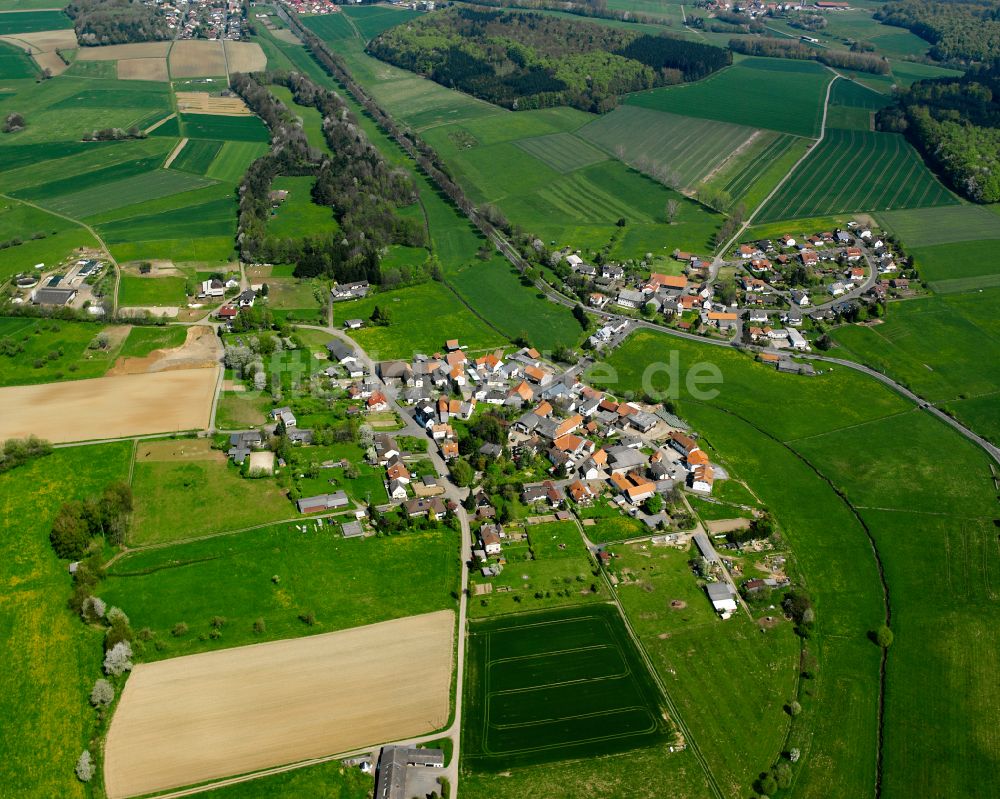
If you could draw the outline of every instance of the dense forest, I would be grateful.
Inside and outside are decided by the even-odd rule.
[[[73,0],[66,8],[66,13],[74,22],[75,31],[80,45],[90,46],[161,40],[173,38],[163,14],[156,6],[145,5],[137,0]]]
[[[598,113],[612,109],[619,94],[702,78],[731,63],[731,54],[724,49],[661,35],[657,36],[580,21],[534,13],[453,7],[386,31],[369,44],[369,51],[378,58],[512,110],[567,105]]]
[[[364,134],[343,99],[334,92],[319,87],[304,76],[295,73],[268,75],[271,82],[289,87],[297,104],[314,107],[324,116],[323,134],[333,156],[310,147],[298,121],[256,76],[233,74],[230,85],[267,124],[273,140],[269,152],[251,164],[239,188],[238,246],[244,260],[295,263],[295,274],[300,277],[326,275],[342,282],[366,280],[376,283],[383,281],[380,263],[383,250],[388,244],[425,245],[425,231],[417,220],[399,217],[393,209],[414,203],[418,196],[407,172],[389,167]],[[334,233],[279,240],[266,231],[271,210],[270,190],[273,179],[280,175],[314,175],[313,202],[330,207],[340,229]]]
[[[815,60],[832,67],[876,74],[888,74],[890,70],[889,62],[883,58],[872,53],[852,52],[828,49],[820,49],[788,39],[770,38],[760,38],[730,39],[729,46],[733,51],[748,55],[807,60]]]
[[[1000,201],[1000,58],[990,67],[976,67],[962,76],[923,80],[900,92],[897,104],[878,112],[877,123],[880,129],[904,133],[939,170],[957,191],[975,202],[991,203]]]
[[[930,56],[938,60],[954,62],[987,62],[1000,57],[1000,4],[995,0],[949,0],[945,2],[930,0],[894,0],[875,12],[875,18],[887,24],[905,28],[931,43]]]

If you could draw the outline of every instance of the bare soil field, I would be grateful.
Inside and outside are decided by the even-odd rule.
[[[176,95],[178,111],[187,114],[204,114],[234,116],[248,116],[252,114],[241,98],[237,96],[229,97],[214,96],[207,92],[185,92],[177,91]]]
[[[63,443],[207,428],[218,375],[218,368],[178,369],[146,374],[135,374],[39,385],[0,388],[0,439],[22,438],[33,434],[56,443]]]
[[[33,53],[50,51],[75,49],[77,45],[76,35],[72,29],[30,32],[2,36],[0,39],[19,46],[29,48]]]
[[[704,524],[710,533],[715,534],[726,533],[749,528],[752,520],[743,518],[728,519],[708,521]]]
[[[109,799],[119,799],[203,782],[426,733],[445,725],[449,714],[454,614],[447,610],[332,633],[236,648],[138,665],[127,682],[109,730],[105,751],[105,787]]]
[[[68,68],[68,64],[64,61],[57,52],[53,51],[34,52],[31,57],[42,70],[48,70],[53,77],[61,74]]]
[[[141,58],[165,58],[170,51],[172,42],[168,41],[161,42],[149,42],[91,47],[81,47],[76,58],[85,61],[113,60]]]
[[[120,358],[108,372],[107,376],[133,375],[176,370],[199,369],[209,368],[217,366],[223,354],[223,347],[221,341],[210,326],[197,325],[188,327],[185,342],[180,347],[155,350],[145,357]]]
[[[267,59],[259,44],[252,42],[237,42],[229,40],[224,40],[224,46],[229,72],[252,72],[265,70],[267,66]]]
[[[196,40],[182,40],[175,43],[169,55],[169,64],[171,76],[177,78],[219,76],[227,76],[226,59],[221,41]]]
[[[144,80],[165,82],[169,80],[166,58],[134,58],[132,59],[120,59],[117,63],[117,75],[120,80]]]

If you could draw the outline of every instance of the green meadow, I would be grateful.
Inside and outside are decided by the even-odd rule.
[[[300,524],[275,525],[236,534],[133,553],[116,561],[101,587],[102,598],[126,611],[135,629],[150,628],[154,641],[143,648],[143,659],[153,660],[252,643],[333,631],[456,606],[453,594],[458,585],[458,534],[443,528],[379,538],[343,539],[338,525],[326,525],[317,520],[305,520]],[[221,638],[209,637],[211,620],[218,615],[225,618]],[[170,633],[180,621],[188,625],[188,633],[176,637]],[[316,616],[313,626],[302,622],[298,615],[311,612]],[[264,620],[265,630],[254,633],[254,621]]]
[[[0,319],[0,340],[4,343],[5,353],[0,355],[0,385],[6,386],[45,383],[54,381],[100,377],[110,368],[118,354],[122,341],[121,337],[114,334],[114,330],[98,324],[12,317]],[[91,349],[90,345],[96,341],[99,334],[107,329],[110,341],[114,343],[107,350]]]
[[[7,9],[0,9],[0,35],[5,35],[45,31],[72,28],[72,21],[60,10],[19,10],[15,12],[4,13]]]
[[[907,250],[951,243],[999,238],[997,215],[985,207],[965,204],[946,207],[890,211],[877,214],[878,221],[900,239]]]
[[[5,278],[19,272],[32,270],[36,264],[41,263],[51,267],[60,262],[76,248],[84,246],[91,247],[96,246],[96,241],[88,231],[70,221],[12,199],[0,198],[0,240],[22,239],[22,244],[0,250],[0,278]]]
[[[240,476],[239,469],[229,463],[224,453],[205,448],[186,458],[172,458],[168,453],[179,445],[172,441],[143,444],[138,447],[132,482],[136,505],[128,540],[134,546],[156,544],[227,531],[290,518],[295,515],[295,507],[270,477],[251,480]],[[224,507],[225,514],[217,512]]]
[[[119,283],[118,299],[119,304],[123,306],[182,306],[186,304],[186,280],[182,277],[154,277],[123,274]]]
[[[345,766],[335,760],[262,777],[204,792],[212,799],[281,799],[293,795],[298,799],[369,799],[374,789],[372,777],[361,772],[360,768]]]
[[[211,165],[223,146],[223,142],[214,140],[189,139],[173,161],[170,168],[193,173],[197,175],[205,175]]]
[[[280,205],[273,209],[267,223],[267,233],[278,238],[297,238],[303,235],[316,235],[336,231],[339,227],[331,208],[313,203],[311,193],[315,179],[311,176],[291,177],[283,176],[275,179],[272,183],[272,190],[276,191],[283,190],[288,192],[288,196]]]
[[[882,323],[871,327],[844,326],[833,332],[838,356],[858,361],[890,375],[929,401],[949,409],[983,435],[995,441],[1000,440],[1000,423],[996,412],[1000,390],[1000,330],[992,321],[1000,311],[1000,289],[980,292],[927,297],[889,304],[888,311]],[[974,419],[964,415],[967,402],[974,402],[979,411]],[[992,417],[981,413],[987,406],[995,410]]]
[[[21,50],[3,41],[0,45],[0,79],[7,80],[30,79],[35,77],[39,73],[32,60]]]
[[[504,346],[508,341],[470,311],[448,287],[435,280],[406,288],[375,293],[364,299],[338,303],[333,306],[334,324],[341,325],[346,319],[359,318],[365,321],[366,326],[359,330],[347,331],[374,359],[411,358],[416,351],[429,354],[443,350],[446,341],[455,337],[473,353]],[[376,306],[390,314],[389,326],[375,326],[369,320]]]
[[[257,116],[229,116],[202,114],[180,115],[182,134],[190,138],[210,139],[234,141],[268,142],[269,135],[266,127]]]
[[[65,561],[57,560],[47,540],[53,520],[62,502],[97,495],[111,482],[127,479],[131,443],[117,443],[57,450],[53,454],[0,475],[0,520],[4,529],[18,534],[3,537],[0,573],[4,598],[0,606],[0,637],[5,653],[5,667],[0,678],[0,706],[5,718],[2,750],[6,765],[5,792],[13,796],[47,799],[54,796],[83,799],[90,794],[72,772],[94,729],[94,711],[86,701],[94,681],[101,676],[101,633],[88,629],[66,605],[72,588]]]
[[[976,725],[961,723],[957,714],[931,718],[916,709],[919,695],[960,704],[967,701],[961,685],[975,678],[971,662],[945,686],[938,682],[917,684],[897,676],[920,668],[918,652],[938,650],[936,631],[919,626],[927,599],[892,581],[894,570],[907,569],[913,576],[946,567],[932,550],[912,547],[910,560],[893,562],[893,549],[879,546],[896,524],[880,526],[870,507],[942,520],[988,519],[995,515],[995,498],[985,455],[950,430],[862,375],[839,368],[813,378],[788,377],[734,352],[671,340],[656,334],[640,332],[615,353],[610,362],[618,371],[617,389],[638,388],[645,364],[664,360],[671,349],[680,354],[682,371],[697,362],[714,364],[723,374],[716,398],[695,401],[679,386],[680,413],[709,441],[730,472],[753,476],[752,487],[778,520],[816,603],[817,627],[808,645],[820,657],[820,674],[803,684],[799,699],[806,711],[792,723],[788,744],[812,751],[797,768],[796,793],[803,796],[826,796],[834,778],[847,796],[871,795],[874,782],[878,652],[865,635],[881,622],[885,610],[869,534],[884,564],[894,619],[911,619],[906,650],[890,650],[885,697],[887,716],[903,718],[918,712],[927,735],[955,742],[948,750],[934,750],[940,782],[959,794],[966,794],[971,777],[964,773],[962,752],[976,746],[989,763],[1000,761],[1000,747]],[[895,728],[887,727],[883,779],[898,792],[922,790],[916,751]],[[983,635],[989,622],[975,603],[955,600],[950,615],[967,635]],[[663,375],[652,379],[653,387],[666,387]],[[956,667],[963,663],[954,652],[948,654]],[[836,407],[820,397],[838,396]]]
[[[815,62],[762,58],[745,58],[699,82],[655,89],[631,95],[626,102],[631,105],[696,117],[758,127],[809,137],[819,136],[826,87],[832,77],[831,72]],[[780,92],[774,89],[780,83]]]

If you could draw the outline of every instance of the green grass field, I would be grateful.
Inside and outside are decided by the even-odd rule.
[[[0,45],[0,79],[7,80],[30,79],[37,75],[38,71],[32,60],[21,50],[3,41]]]
[[[145,357],[155,350],[179,347],[184,343],[187,333],[187,327],[174,325],[158,327],[132,327],[119,353],[119,357]]]
[[[694,186],[753,135],[753,128],[705,119],[677,115],[631,105],[622,105],[579,130],[579,135],[643,171],[646,161],[655,166],[664,166],[675,172],[679,178],[681,186]]]
[[[295,517],[295,509],[272,479],[266,478],[252,480],[241,477],[237,468],[228,463],[224,453],[208,449],[205,441],[168,441],[139,444],[132,483],[136,506],[128,539],[133,546],[155,544],[233,530]],[[183,457],[171,454],[182,447],[190,453]]]
[[[880,94],[861,84],[850,80],[839,80],[834,83],[830,97],[830,106],[845,106],[865,109],[871,111],[876,111],[891,104],[892,97]]]
[[[0,35],[47,31],[51,30],[72,28],[73,24],[69,17],[60,10],[23,10],[25,11],[9,12],[0,11]]]
[[[381,6],[346,6],[344,12],[363,37],[370,40],[386,29],[394,27],[418,16],[419,12],[391,7]]]
[[[125,610],[137,630],[147,627],[155,634],[154,644],[145,646],[143,659],[151,660],[253,643],[343,629],[456,606],[451,593],[458,587],[458,534],[444,528],[383,538],[343,539],[337,526],[317,526],[313,520],[303,533],[292,524],[267,526],[257,530],[136,553],[118,560],[101,587],[101,597]],[[213,616],[226,617],[221,639],[208,637]],[[178,622],[186,622],[191,632],[177,638],[170,633]],[[317,622],[311,627],[298,619],[298,615],[313,611]],[[267,630],[255,635],[252,626],[257,618],[263,619]],[[405,574],[403,581],[388,577]]]
[[[454,286],[459,295],[481,315],[510,339],[523,337],[539,350],[550,351],[561,345],[573,347],[583,339],[583,331],[568,309],[538,297],[537,288],[524,286],[507,261],[495,255],[490,261],[474,261],[448,277],[449,283]]]
[[[997,215],[982,206],[958,205],[949,207],[890,211],[877,214],[878,221],[899,238],[907,249],[985,239],[999,239]]]
[[[210,185],[211,182],[197,176],[171,170],[155,170],[149,172],[101,184],[100,191],[84,190],[41,201],[47,206],[60,213],[75,217],[87,217],[107,211],[124,207],[153,198],[165,197]]]
[[[189,139],[169,168],[190,172],[197,175],[205,175],[220,152],[224,143],[216,140],[209,140]]]
[[[303,127],[310,145],[324,152],[330,152],[322,129],[322,116],[317,108],[310,106],[303,106],[294,102],[291,90],[284,86],[271,84],[268,88],[271,93],[285,104],[290,111],[302,120]]]
[[[291,795],[298,799],[369,799],[374,789],[372,777],[361,772],[360,768],[344,766],[337,760],[274,774],[209,791],[205,794],[212,799],[282,799]]]
[[[563,175],[580,168],[604,161],[608,156],[572,133],[562,132],[539,137],[522,139],[515,143],[520,147]]]
[[[75,249],[82,246],[93,247],[98,244],[89,231],[69,221],[18,201],[0,198],[0,240],[9,240],[17,237],[22,239],[23,244],[0,250],[0,280],[42,263],[51,267],[60,262]],[[37,234],[44,234],[44,238],[33,238]]]
[[[929,282],[932,289],[939,293],[951,293],[957,291],[966,291],[990,285],[989,278],[1000,275],[1000,263],[996,258],[997,249],[1000,245],[1000,239],[957,242],[913,248],[908,251],[919,269],[921,277]],[[994,235],[1000,235],[999,229]]]
[[[869,540],[855,513],[863,513],[876,542],[896,526],[877,527],[868,505],[913,515],[905,525],[924,517],[942,522],[995,515],[995,497],[984,455],[946,427],[912,409],[877,384],[840,368],[815,378],[791,380],[738,354],[642,333],[634,337],[610,359],[619,374],[616,390],[638,386],[645,363],[663,361],[672,348],[681,353],[681,371],[697,361],[716,364],[724,377],[715,400],[693,401],[681,390],[680,412],[712,444],[731,473],[753,476],[752,487],[776,517],[817,602],[817,629],[809,646],[820,654],[821,676],[804,686],[803,715],[792,724],[788,746],[810,747],[813,754],[797,767],[796,795],[828,796],[831,777],[848,774],[835,764],[851,761],[850,778],[839,789],[846,796],[871,795],[875,764],[869,757],[874,745],[878,653],[865,636],[882,615],[882,599]],[[914,718],[916,696],[934,694],[935,702],[965,703],[964,681],[981,678],[980,667],[951,653],[944,656],[965,667],[947,682],[924,682],[919,690],[911,681],[893,681],[893,649],[885,701],[888,717],[912,718],[911,726],[956,742],[934,762],[942,776],[960,795],[968,791],[959,751],[979,747],[989,763],[1000,760],[995,739],[958,721],[955,715]],[[908,619],[909,652],[939,651],[937,632],[919,628],[927,594],[898,594],[892,571],[905,568],[914,577],[927,571],[939,572],[945,564],[930,551],[910,548],[916,559],[893,563],[891,549],[881,550],[895,619]],[[884,777],[899,793],[920,783],[919,752],[887,726]],[[955,600],[948,613],[967,636],[989,624],[977,603]],[[835,408],[819,399],[820,395],[839,397]],[[900,668],[915,667],[901,659]]]
[[[206,172],[206,177],[235,184],[240,181],[251,163],[267,151],[267,145],[262,142],[226,141],[216,157]]]
[[[500,347],[508,343],[503,337],[477,317],[445,286],[437,282],[427,282],[415,286],[374,294],[362,300],[334,304],[334,324],[342,324],[345,319],[358,318],[365,320],[368,326],[348,333],[375,359],[410,358],[415,352],[431,353],[441,351],[448,339],[455,338],[474,352]],[[367,323],[376,305],[390,313],[392,322],[384,328]]]
[[[819,136],[826,86],[833,75],[816,62],[760,58],[745,58],[699,82],[677,86],[655,89],[630,95],[627,104],[678,114],[758,127],[810,137]],[[775,91],[775,85],[780,85],[780,91]]]
[[[629,576],[618,588],[618,596],[642,643],[697,742],[713,766],[719,763],[723,785],[731,795],[742,796],[741,792],[782,748],[790,721],[783,707],[795,693],[800,646],[788,623],[780,624],[765,633],[744,614],[723,622],[715,614],[703,590],[698,587],[687,561],[695,554],[670,547],[633,545],[615,547],[614,571]],[[686,606],[676,609],[669,604],[677,599]],[[710,703],[712,713],[701,712]]]
[[[650,535],[650,530],[640,521],[623,513],[618,507],[600,498],[588,507],[578,507],[577,512],[581,520],[593,520],[597,523],[590,525],[584,525],[582,529],[588,540],[594,543],[603,543],[622,540]]]
[[[272,181],[272,190],[284,190],[289,192],[288,197],[272,213],[267,222],[267,234],[282,238],[297,238],[305,234],[310,235],[336,231],[339,227],[330,207],[313,204],[311,193],[315,178],[311,176],[297,177],[281,176]]]
[[[125,274],[121,279],[119,287],[118,301],[121,306],[182,306],[186,304],[185,279],[181,277],[143,277]]]
[[[20,350],[14,355],[0,355],[0,385],[6,386],[45,383],[54,381],[100,377],[108,370],[119,353],[122,338],[112,335],[108,338],[114,344],[107,350],[90,349],[89,346],[103,330],[109,330],[104,325],[24,318],[0,318],[0,340]]]
[[[267,128],[259,118],[254,116],[228,116],[201,114],[189,114],[180,116],[183,135],[190,138],[223,140],[230,141],[267,142],[269,138]]]
[[[474,583],[490,583],[493,587],[492,593],[470,600],[470,617],[496,616],[526,610],[546,610],[566,605],[607,601],[607,593],[594,573],[596,569],[574,522],[550,522],[526,527],[528,542],[507,542],[503,548],[507,564],[503,572],[495,578],[471,577]]]
[[[1000,330],[992,321],[1000,311],[1000,291],[993,289],[980,293],[930,297],[890,304],[884,323],[873,327],[846,326],[836,330],[832,336],[839,346],[836,354],[886,372],[931,402],[943,404],[980,433],[994,441],[1000,440],[1000,422],[996,410],[1000,404]],[[974,401],[977,412],[973,419],[965,415],[966,401]],[[981,413],[988,407],[993,409],[993,415]]]
[[[110,483],[127,478],[130,443],[66,448],[0,476],[0,516],[5,530],[17,530],[17,535],[3,537],[0,576],[4,598],[0,606],[0,634],[5,653],[5,667],[0,678],[0,707],[6,718],[2,746],[6,776],[5,791],[13,796],[47,799],[54,796],[82,799],[90,794],[73,774],[74,765],[94,730],[94,713],[86,699],[101,670],[101,634],[85,627],[66,605],[72,588],[66,566],[53,555],[48,539],[51,523],[62,502],[97,495]]]
[[[526,614],[469,624],[466,701],[469,708],[463,721],[462,767],[469,770],[499,771],[515,765],[598,755],[649,745],[668,736],[671,729],[661,715],[661,696],[627,633],[615,607],[603,604],[587,608]]]
[[[814,149],[792,177],[761,211],[760,221],[770,221],[860,211],[873,211],[934,206],[956,205],[959,201],[934,178],[915,151],[901,135],[830,129],[819,146]]]

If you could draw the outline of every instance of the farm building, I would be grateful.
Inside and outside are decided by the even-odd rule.
[[[38,289],[32,292],[31,297],[32,304],[41,305],[63,306],[69,304],[76,296],[78,292],[74,289],[51,288],[47,287]]]
[[[732,587],[728,583],[722,582],[709,583],[705,586],[706,592],[716,611],[720,614],[723,619],[728,619],[737,609],[737,604],[735,600],[735,593]]]
[[[300,513],[311,513],[345,507],[350,503],[347,496],[342,490],[337,492],[314,496],[297,500],[296,504],[297,508]]]
[[[408,776],[410,776],[410,769],[444,768],[444,755],[442,750],[387,746],[382,749],[378,764],[375,793],[376,799],[405,799],[414,793],[407,789]]]

